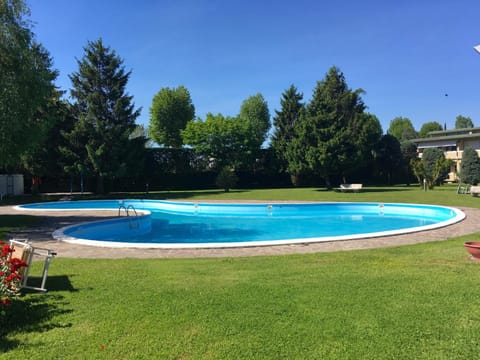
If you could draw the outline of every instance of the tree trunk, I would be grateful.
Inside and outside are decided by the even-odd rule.
[[[328,175],[325,176],[325,181],[327,189],[327,190],[331,190],[332,188],[331,182],[330,180],[330,176]]]
[[[291,182],[294,187],[298,187],[300,185],[300,181],[299,176],[298,174],[291,174],[290,176]]]

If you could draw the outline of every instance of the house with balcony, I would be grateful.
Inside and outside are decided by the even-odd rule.
[[[480,155],[480,127],[476,127],[474,128],[457,129],[451,130],[433,131],[428,133],[426,138],[413,139],[412,142],[416,143],[419,156],[421,158],[423,151],[427,148],[439,148],[444,152],[446,159],[449,159],[453,161],[449,177],[445,180],[449,182],[459,181],[460,166],[464,148],[473,147]]]

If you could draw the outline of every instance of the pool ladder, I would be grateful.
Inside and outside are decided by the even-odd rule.
[[[129,204],[126,208],[122,203],[119,207],[118,212],[118,216],[122,215],[121,214],[121,210],[123,209],[125,211],[126,215],[129,219],[129,228],[132,229],[138,229],[140,226],[140,220],[138,219],[138,215],[133,205]],[[135,215],[135,217],[134,218],[130,216],[130,210],[132,210]]]

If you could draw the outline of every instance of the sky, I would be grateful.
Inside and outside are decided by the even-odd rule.
[[[272,118],[279,109],[282,94],[292,83],[304,96],[304,101],[309,101],[317,82],[323,79],[331,66],[337,66],[342,71],[349,87],[354,90],[360,88],[366,92],[362,97],[368,112],[377,116],[385,133],[392,119],[400,116],[409,118],[418,131],[425,122],[436,121],[452,130],[458,115],[470,117],[476,126],[480,126],[480,55],[472,48],[480,43],[480,1],[476,0],[329,0],[236,0],[86,0],[76,1],[54,0],[28,1],[36,39],[48,50],[59,73],[56,85],[69,93],[71,86],[69,75],[79,70],[77,60],[82,58],[86,44],[100,38],[123,59],[125,68],[131,71],[127,89],[137,107],[143,108],[137,123],[148,126],[150,108],[154,95],[164,87],[174,88],[183,85],[189,90],[198,117],[204,119],[208,112],[236,117],[243,101],[260,92],[267,101]]]

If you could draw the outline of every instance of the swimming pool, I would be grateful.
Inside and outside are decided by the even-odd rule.
[[[465,214],[458,209],[440,206],[385,203],[261,203],[237,204],[159,201],[153,200],[106,200],[102,201],[74,201],[30,204],[17,207],[21,209],[49,211],[82,210],[113,210],[125,215],[129,208],[129,215],[111,219],[73,225],[55,231],[53,236],[58,239],[69,242],[99,246],[128,247],[191,248],[256,246],[344,240],[365,238],[428,230],[449,225],[464,219]]]

